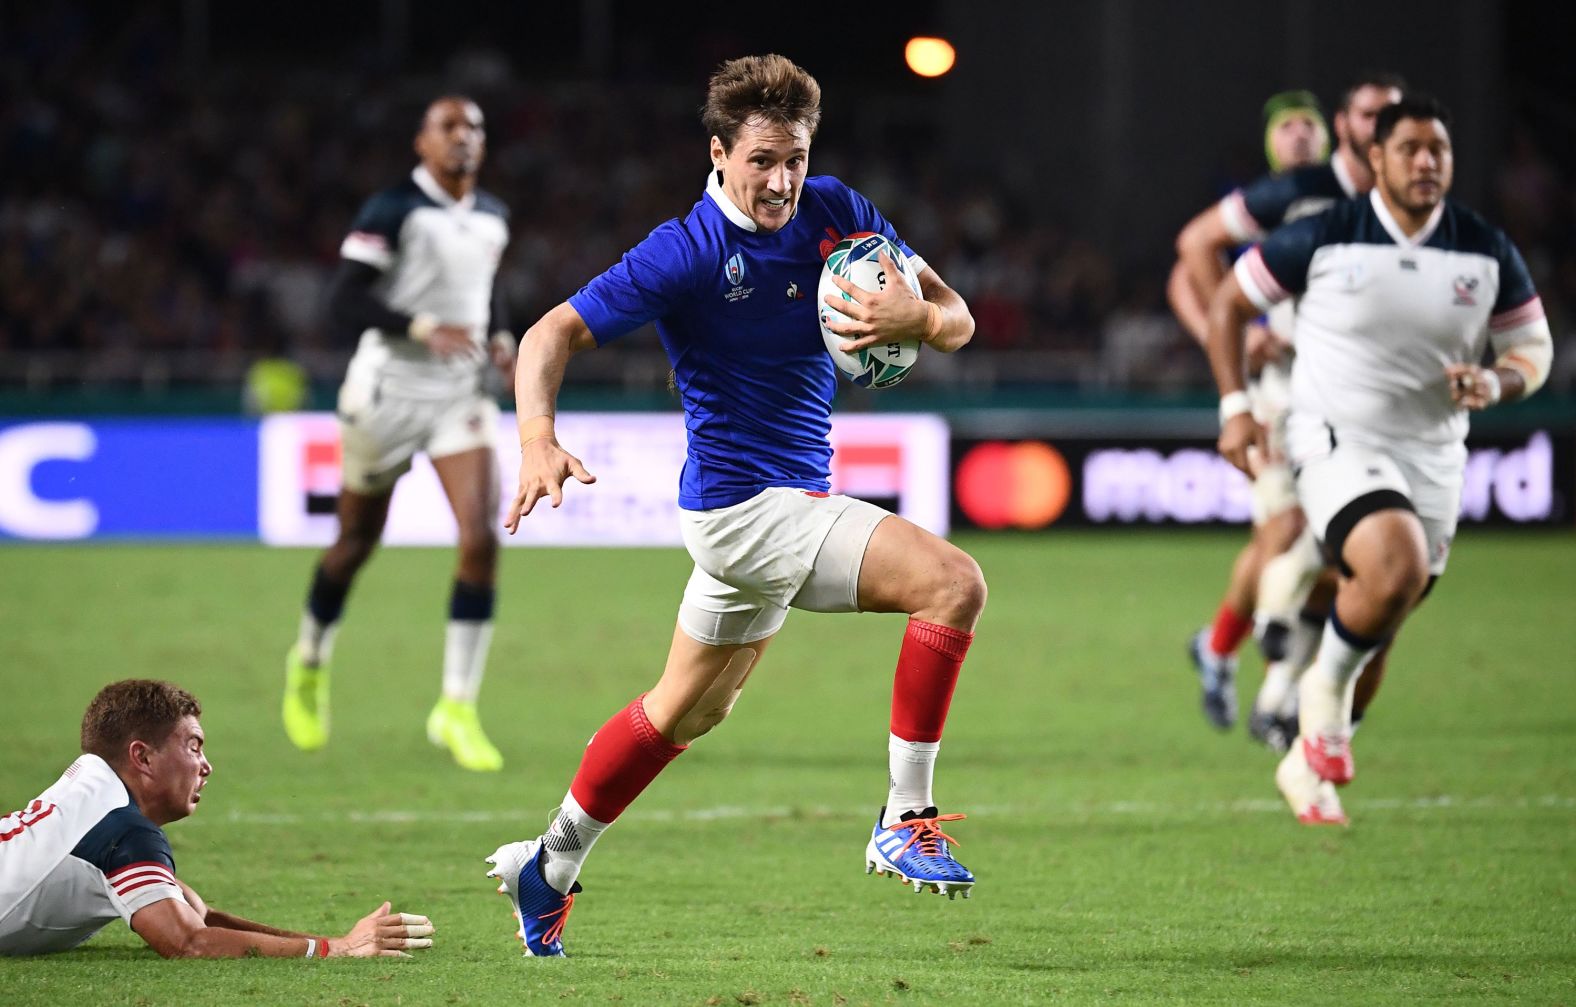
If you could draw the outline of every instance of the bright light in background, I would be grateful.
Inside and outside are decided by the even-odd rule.
[[[950,71],[955,63],[956,54],[953,46],[945,39],[933,37],[916,37],[910,39],[905,46],[905,57],[908,67],[916,74],[925,77],[939,77]]]

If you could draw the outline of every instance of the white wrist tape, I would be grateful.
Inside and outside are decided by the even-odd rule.
[[[1246,391],[1238,390],[1227,394],[1220,399],[1219,408],[1219,418],[1222,425],[1234,417],[1251,412],[1252,406],[1250,397]]]
[[[1496,371],[1492,369],[1481,369],[1479,379],[1483,387],[1483,393],[1486,405],[1492,406],[1500,401],[1502,393],[1502,380]]]
[[[307,939],[307,948],[304,957],[310,959],[314,957],[317,949],[317,939],[308,937]]]

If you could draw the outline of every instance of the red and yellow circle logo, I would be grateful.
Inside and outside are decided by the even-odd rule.
[[[1063,514],[1070,499],[1072,483],[1066,459],[1052,446],[1038,440],[1014,443],[990,442],[977,445],[964,454],[955,473],[955,492],[959,508],[968,519],[982,528],[997,529],[1012,527],[1028,530],[1043,528],[1053,523]]]

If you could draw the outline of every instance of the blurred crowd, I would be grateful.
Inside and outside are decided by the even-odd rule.
[[[207,68],[193,88],[175,34],[155,16],[134,20],[111,46],[90,38],[81,9],[63,7],[0,37],[0,333],[0,386],[55,387],[66,383],[232,381],[258,356],[294,357],[318,382],[336,381],[351,345],[323,324],[323,293],[351,218],[366,196],[403,178],[414,162],[409,140],[437,79],[411,80],[351,62],[300,65],[263,77],[240,62]],[[1201,386],[1208,381],[1202,358],[1166,312],[1162,292],[1174,231],[1156,230],[1151,261],[1120,269],[1092,243],[1034,215],[982,181],[954,176],[941,166],[894,165],[878,150],[856,150],[841,136],[817,147],[813,171],[840,175],[889,210],[900,231],[969,302],[977,321],[976,350],[934,378],[1154,387]],[[606,266],[658,222],[684,213],[700,194],[707,165],[693,92],[586,84],[522,87],[499,56],[457,53],[442,80],[474,94],[487,113],[490,151],[481,182],[513,208],[513,236],[501,273],[515,329],[520,329]],[[1498,172],[1491,211],[1527,253],[1560,337],[1576,324],[1576,179],[1558,171],[1525,131],[1513,133]],[[580,376],[628,383],[617,356]],[[621,352],[627,361],[652,354],[653,341],[634,338]]]

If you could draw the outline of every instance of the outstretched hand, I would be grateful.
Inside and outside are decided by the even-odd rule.
[[[383,956],[409,958],[408,950],[431,948],[434,928],[426,916],[391,911],[391,903],[386,901],[380,907],[358,921],[345,937],[330,939],[328,956],[361,957]]]
[[[838,347],[844,352],[853,352],[875,344],[908,340],[925,341],[930,314],[927,302],[915,295],[888,254],[883,250],[878,257],[882,268],[880,290],[868,291],[835,274],[830,279],[853,300],[847,300],[831,295],[825,296],[825,303],[849,319],[845,322],[829,322],[826,328],[849,339]]]
[[[554,508],[560,507],[562,501],[564,484],[572,477],[584,484],[594,484],[596,479],[577,458],[565,451],[551,435],[529,441],[523,446],[517,493],[512,502],[504,525],[511,535],[517,531],[521,519],[530,513],[538,501],[544,497],[549,497]]]

